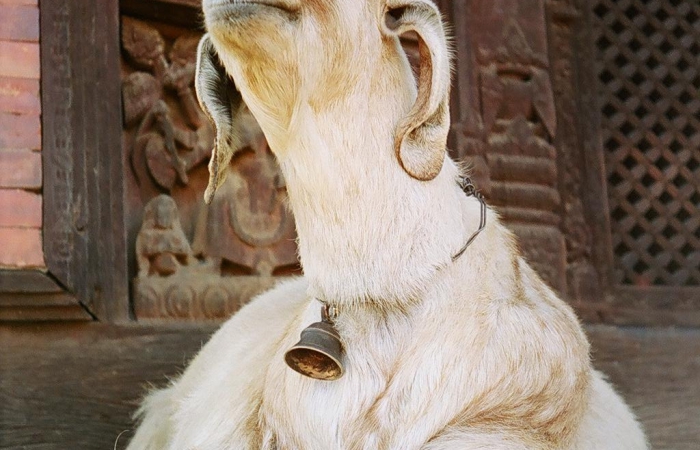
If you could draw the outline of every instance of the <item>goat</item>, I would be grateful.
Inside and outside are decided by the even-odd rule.
[[[205,199],[210,200],[240,139],[235,117],[247,106],[258,121],[283,171],[297,226],[303,277],[283,283],[247,304],[214,335],[176,383],[147,397],[140,410],[141,423],[130,445],[130,450],[325,449],[510,449],[647,449],[644,433],[626,404],[591,366],[588,341],[574,313],[525,262],[512,235],[489,208],[487,226],[459,258],[452,259],[481,223],[481,203],[475,196],[465,196],[458,183],[460,168],[444,154],[449,126],[450,51],[439,12],[431,0],[203,0],[207,33],[200,42],[196,86],[201,105],[218,127]],[[301,330],[321,316],[322,303],[331,304],[339,311],[334,323],[345,347],[346,374],[336,381],[320,381],[302,376],[285,365],[284,353],[298,340]],[[399,35],[414,31],[419,37],[420,66],[417,82],[399,42]]]

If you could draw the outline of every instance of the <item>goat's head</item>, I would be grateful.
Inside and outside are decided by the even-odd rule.
[[[378,93],[376,98],[358,99],[366,102],[377,101],[398,104],[395,131],[394,147],[400,164],[410,176],[420,180],[430,180],[438,174],[442,166],[449,123],[450,56],[439,12],[431,0],[203,0],[203,8],[209,33],[200,42],[197,78],[197,92],[202,106],[217,125],[217,142],[210,166],[211,173],[208,200],[223,179],[225,168],[237,143],[235,119],[244,98],[269,140],[273,152],[283,152],[295,111],[302,103],[317,111],[337,105],[357,91],[357,86],[368,86]],[[420,64],[417,95],[407,60],[399,41],[399,34],[414,31],[419,37]]]

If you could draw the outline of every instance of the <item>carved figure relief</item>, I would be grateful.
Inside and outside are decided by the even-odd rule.
[[[292,268],[297,264],[294,221],[286,206],[286,193],[283,177],[260,129],[251,124],[247,129],[252,132],[249,137],[250,145],[232,158],[232,169],[218,190],[210,206],[202,206],[195,233],[195,247],[197,251],[217,260],[223,274],[249,273],[264,276],[271,276],[276,272]],[[248,121],[254,122],[252,115],[248,114]]]
[[[125,52],[134,65],[145,70],[131,73],[125,79],[123,89],[125,120],[127,126],[137,125],[135,143],[131,156],[131,164],[140,179],[145,176],[141,172],[145,168],[158,186],[168,191],[172,189],[178,180],[185,186],[189,182],[187,172],[208,158],[213,140],[213,129],[199,108],[193,88],[195,65],[195,53],[199,36],[191,34],[181,35],[174,42],[166,59],[165,52],[165,41],[156,29],[143,22],[124,17],[122,24],[122,44]],[[177,99],[176,108],[181,108],[185,121],[184,125],[174,122],[172,107],[165,102],[164,91],[175,93]]]
[[[244,144],[232,158],[227,178],[209,207],[203,203],[203,194],[208,176],[206,167],[214,142],[214,129],[199,107],[194,90],[196,50],[200,35],[175,27],[122,17],[124,133],[125,152],[129,165],[129,230],[133,240],[138,274],[134,282],[134,299],[137,318],[216,319],[226,317],[257,293],[271,286],[275,281],[273,276],[298,272],[293,216],[287,208],[285,183],[260,129],[249,112],[243,115]]]
[[[160,195],[149,202],[145,209],[143,223],[136,242],[139,276],[144,278],[154,276],[169,276],[193,267],[196,262],[190,246],[185,236],[181,226],[176,204],[172,198],[166,195]]]

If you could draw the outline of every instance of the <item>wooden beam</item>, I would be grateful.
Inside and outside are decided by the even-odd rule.
[[[124,218],[124,164],[121,142],[121,97],[119,23],[120,18],[118,0],[78,3],[68,0],[53,0],[40,3],[43,124],[44,225],[44,251],[48,271],[100,320],[112,322],[129,321],[129,310],[126,237]]]
[[[91,323],[87,324],[40,326],[34,325],[0,326],[0,341],[2,345],[2,368],[0,380],[1,429],[0,448],[78,448],[85,450],[112,448],[118,435],[125,430],[116,448],[122,449],[133,435],[134,424],[131,417],[144,394],[154,386],[163,387],[179,374],[217,327],[212,325],[118,326]],[[638,415],[655,450],[694,450],[700,440],[700,385],[697,381],[697,369],[700,363],[700,330],[653,329],[649,330],[594,326],[587,329],[593,348],[594,365],[605,373]]]
[[[203,29],[203,19],[201,7],[201,0],[120,0],[120,11],[124,14],[144,19],[150,20],[191,28],[199,28]]]
[[[0,270],[0,293],[29,294],[36,293],[45,294],[49,293],[51,294],[63,292],[63,288],[45,272],[37,270]]]
[[[89,321],[94,319],[73,294],[69,293],[46,272],[35,270],[0,270],[0,323],[7,322],[30,321],[58,321],[62,320],[75,321]]]
[[[55,301],[64,301],[68,298],[59,294],[58,296],[42,296],[33,299],[41,301],[42,305],[35,307],[22,304],[19,306],[12,306],[0,305],[0,323],[19,322],[33,322],[82,321],[90,321],[94,319],[87,310],[76,301],[69,304],[52,306],[48,304]],[[68,297],[73,300],[76,299]]]
[[[573,301],[572,305],[581,319],[588,323],[602,323],[629,326],[645,326],[664,327],[669,326],[692,327],[700,327],[700,287],[680,287],[658,286],[641,287],[637,286],[616,287],[606,294],[605,298],[597,302],[581,302]]]
[[[609,295],[608,300],[607,322],[622,325],[632,325],[677,326],[700,327],[700,287],[695,286],[691,287],[649,286],[647,287],[619,287]]]

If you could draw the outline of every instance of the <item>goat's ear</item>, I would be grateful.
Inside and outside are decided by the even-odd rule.
[[[428,0],[388,0],[385,22],[388,32],[398,35],[411,31],[418,35],[420,62],[418,78],[418,92],[416,101],[409,114],[398,123],[395,136],[395,150],[400,164],[409,175],[417,179],[426,181],[435,178],[441,170],[445,157],[446,143],[450,125],[449,108],[449,97],[451,70],[450,55],[440,13],[434,4]]]
[[[205,34],[198,45],[195,84],[198,101],[202,109],[212,121],[216,128],[216,140],[209,164],[210,177],[204,196],[206,204],[210,203],[216,190],[224,182],[227,172],[227,168],[233,154],[240,148],[242,139],[241,134],[238,128],[236,118],[243,106],[242,98],[233,81],[226,72],[218,57],[208,34]]]

